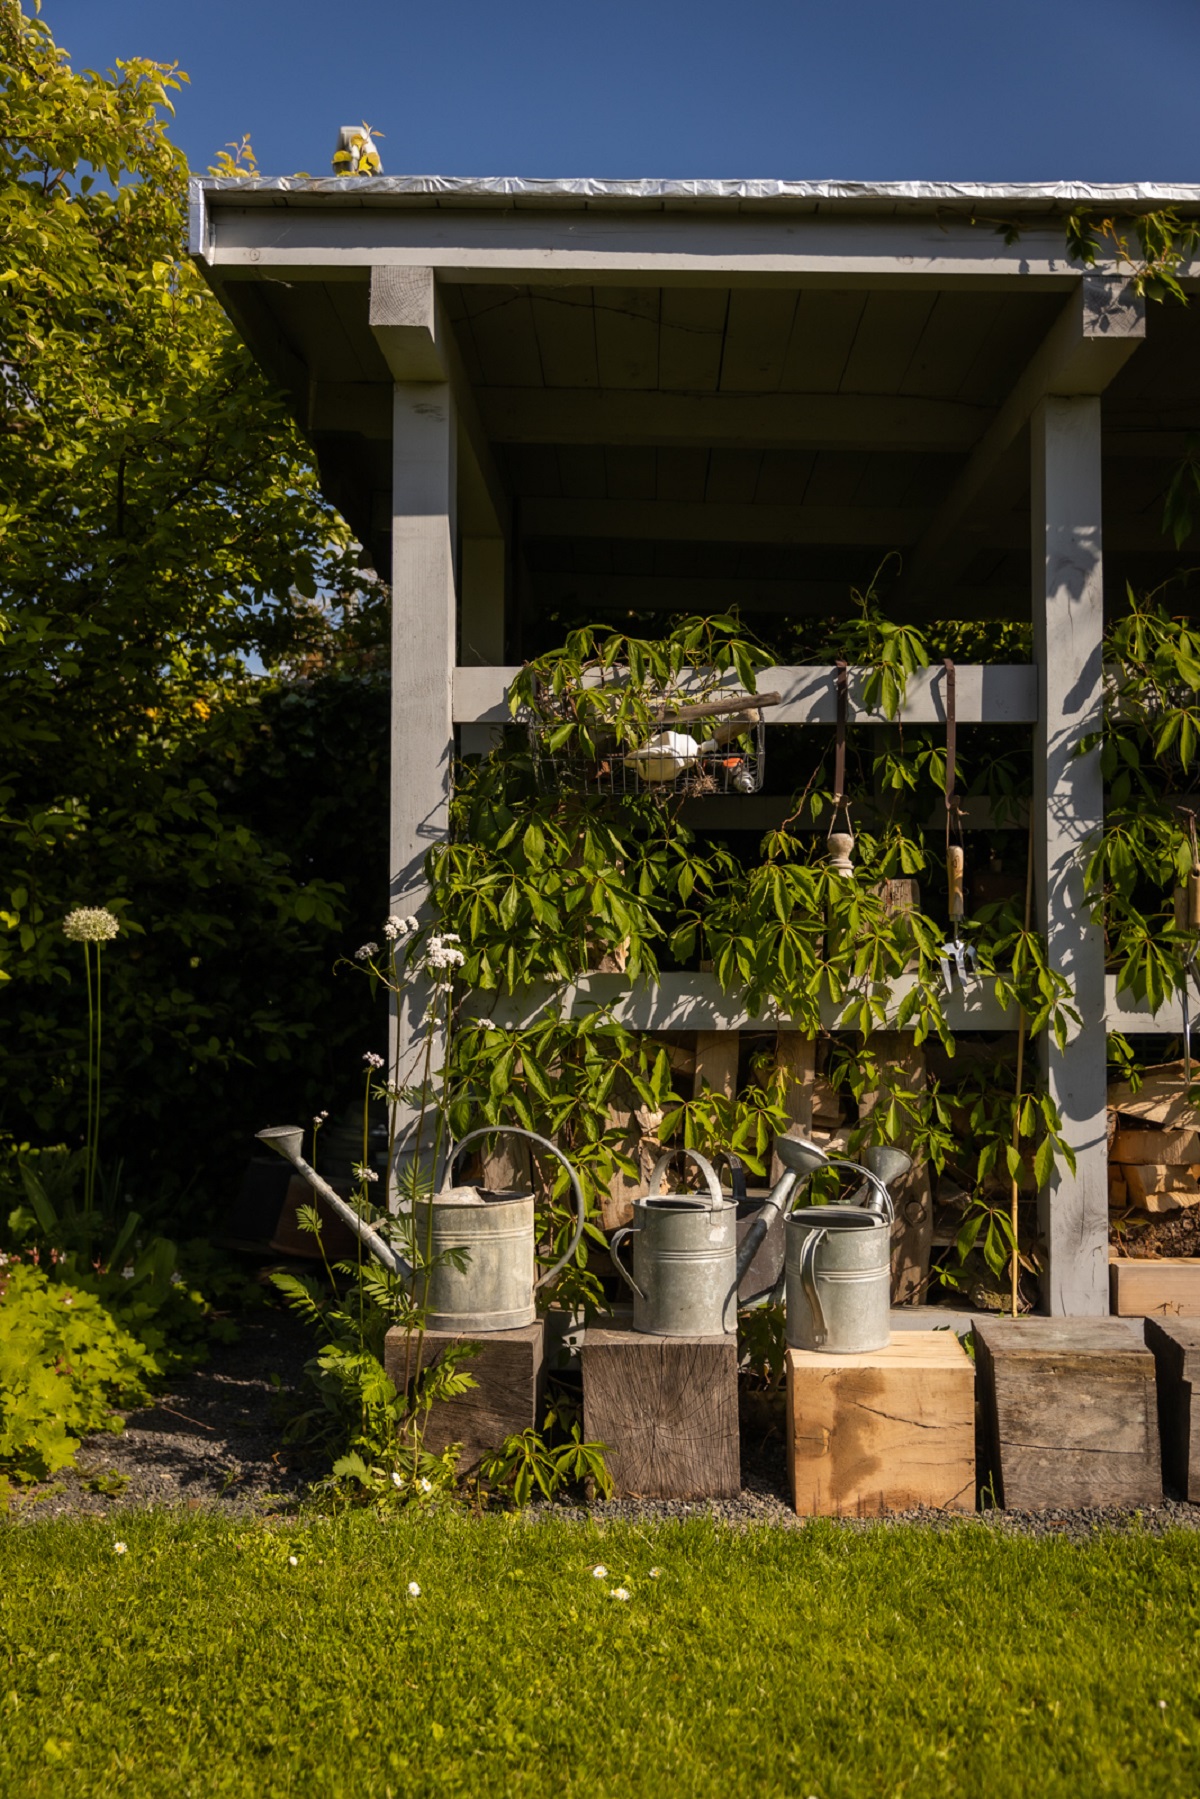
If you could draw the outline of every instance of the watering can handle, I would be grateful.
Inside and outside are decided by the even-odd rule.
[[[646,1300],[646,1295],[621,1260],[618,1252],[620,1243],[627,1237],[638,1234],[636,1228],[631,1226],[622,1226],[614,1233],[609,1242],[609,1254],[618,1272],[637,1297]]]
[[[555,1277],[574,1257],[583,1233],[585,1218],[585,1203],[577,1174],[563,1153],[548,1139],[521,1127],[482,1127],[470,1132],[457,1143],[450,1146],[443,1165],[442,1178],[452,1169],[459,1153],[469,1144],[481,1138],[500,1134],[527,1139],[553,1155],[565,1168],[569,1178],[576,1219],[575,1229],[569,1246],[557,1262],[534,1282],[535,1292]]]
[[[821,1348],[827,1340],[827,1326],[816,1282],[815,1265],[816,1254],[827,1233],[823,1227],[806,1231],[800,1253],[799,1272],[802,1288],[812,1314],[813,1337],[814,1347]]]
[[[661,1181],[671,1162],[677,1154],[690,1158],[700,1170],[707,1184],[713,1210],[717,1210],[725,1203],[719,1180],[710,1162],[699,1152],[689,1148],[679,1150],[671,1150],[664,1153],[656,1163],[651,1173],[647,1198],[659,1197],[661,1189]]]

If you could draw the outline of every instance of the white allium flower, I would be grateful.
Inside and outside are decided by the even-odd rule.
[[[118,1555],[123,1555],[127,1553],[127,1545],[122,1541],[118,1541],[113,1543],[113,1552]]]
[[[418,1598],[421,1594],[421,1590],[417,1581],[409,1581],[406,1591],[409,1598]]]
[[[626,1601],[630,1600],[631,1596],[630,1592],[625,1587],[618,1587],[610,1590],[610,1596],[614,1599],[620,1601]]]
[[[590,1571],[593,1577],[599,1579],[605,1579],[608,1575],[608,1571],[606,1567],[602,1565],[595,1565]]]
[[[63,921],[63,933],[70,941],[106,943],[116,937],[120,928],[119,920],[113,913],[105,908],[84,907],[72,910]]]
[[[393,1485],[398,1489],[402,1487],[403,1483],[403,1477],[397,1472],[393,1471],[391,1478]]]
[[[293,1554],[288,1557],[288,1564],[293,1567],[298,1566],[298,1557]]]
[[[354,953],[355,959],[365,962],[378,953],[379,945],[373,941],[368,941],[357,949]]]
[[[352,1171],[357,1179],[367,1182],[377,1182],[379,1178],[378,1172],[363,1164],[356,1164],[352,1166]]]
[[[380,1055],[374,1052],[365,1052],[363,1058],[364,1063],[371,1068],[382,1068],[384,1065],[384,1058]]]

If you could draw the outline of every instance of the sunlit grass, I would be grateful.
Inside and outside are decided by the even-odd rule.
[[[1200,1537],[1099,1534],[1085,1544],[1005,1538],[975,1524],[945,1534],[906,1528],[735,1531],[707,1524],[602,1527],[497,1517],[378,1520],[364,1515],[263,1526],[161,1512],[111,1522],[15,1527],[0,1532],[0,1616],[5,1648],[0,1789],[10,1795],[399,1795],[785,1796],[1189,1794],[1200,1788]]]

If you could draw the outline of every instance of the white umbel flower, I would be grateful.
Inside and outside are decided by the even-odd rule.
[[[399,942],[418,931],[418,922],[416,918],[411,916],[405,917],[390,915],[382,927],[384,936],[389,942]]]
[[[357,1179],[366,1182],[377,1182],[379,1178],[378,1172],[363,1164],[352,1165],[352,1171]]]
[[[105,908],[84,907],[72,910],[63,921],[63,933],[70,941],[103,943],[113,939],[119,934],[120,924],[115,914]]]
[[[455,932],[432,936],[429,942],[426,958],[429,969],[448,978],[453,969],[462,965],[465,959],[463,951],[458,946],[460,940]]]
[[[355,959],[362,961],[368,961],[378,953],[379,945],[372,940],[361,945],[354,953]]]
[[[384,1058],[380,1055],[374,1052],[365,1052],[363,1056],[364,1064],[368,1067],[374,1069],[380,1069],[384,1067]]]

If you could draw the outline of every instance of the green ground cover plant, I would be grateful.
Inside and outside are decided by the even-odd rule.
[[[0,1616],[5,1658],[0,1783],[11,1799],[243,1795],[647,1795],[723,1799],[731,1792],[841,1799],[900,1794],[1175,1795],[1194,1791],[1200,1735],[1199,1536],[1098,1533],[1083,1543],[1008,1537],[975,1523],[945,1533],[905,1527],[734,1530],[708,1522],[644,1525],[406,1516],[383,1524],[367,1515],[261,1525],[160,1513],[98,1523],[15,1526],[0,1535]]]

